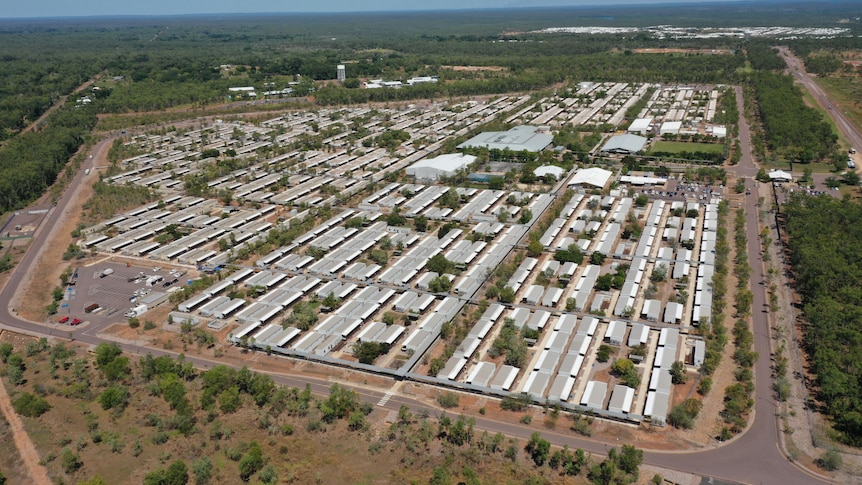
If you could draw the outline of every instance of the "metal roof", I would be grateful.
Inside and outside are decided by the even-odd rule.
[[[553,139],[553,135],[548,132],[539,132],[539,127],[529,126],[518,126],[504,132],[484,132],[477,135],[456,147],[459,149],[470,147],[486,147],[489,149],[508,149],[514,151],[524,151],[537,152],[542,150],[552,143]]]
[[[601,150],[605,152],[624,153],[634,154],[642,150],[647,142],[647,138],[638,135],[628,134],[612,136]]]

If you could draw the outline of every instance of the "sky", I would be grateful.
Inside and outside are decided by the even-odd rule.
[[[220,14],[225,13],[290,13],[427,10],[433,9],[514,8],[624,4],[693,3],[695,0],[318,0],[314,1],[300,0],[151,0],[139,1],[117,0],[48,0],[22,1],[6,0],[0,12],[0,18],[57,17],[82,16]]]

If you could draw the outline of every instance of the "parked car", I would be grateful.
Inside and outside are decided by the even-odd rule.
[[[69,316],[65,316],[59,319],[59,323],[67,323],[70,319],[70,317]]]
[[[82,320],[78,318],[74,318],[69,325],[76,326],[82,323],[83,322]]]

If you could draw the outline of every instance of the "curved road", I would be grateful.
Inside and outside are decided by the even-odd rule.
[[[756,349],[761,357],[755,367],[757,385],[754,421],[744,434],[721,446],[688,452],[670,452],[644,451],[644,462],[650,465],[741,483],[779,483],[783,485],[810,484],[821,479],[793,465],[779,450],[780,428],[771,391],[769,324],[767,313],[755,312],[753,317]],[[84,172],[93,162],[88,157],[86,165],[80,169],[59,201],[34,236],[31,246],[0,293],[0,321],[4,327],[36,335],[53,334],[53,328],[21,319],[11,311],[17,289],[21,287],[25,274],[35,263],[51,236],[63,211],[84,182]],[[751,282],[763,281],[763,264],[759,257],[756,186],[749,180],[754,196],[749,196],[746,206],[748,216],[747,227],[749,234],[748,249],[752,262]],[[577,437],[567,432],[540,430],[544,437],[556,445],[567,445],[600,455],[619,443],[606,444]],[[473,416],[477,428],[526,440],[536,428],[514,423],[500,422],[481,416]],[[737,89],[737,101],[740,113],[740,141],[743,154],[736,171],[740,175],[752,177],[757,170],[751,159],[748,127],[743,116],[742,93]],[[271,374],[276,383],[298,387],[310,384],[314,393],[327,394],[331,381],[295,375]],[[420,401],[396,393],[384,405],[384,409],[395,410],[406,404],[414,413],[426,412],[434,416],[440,411]],[[90,345],[96,345],[102,341],[93,329],[81,329],[69,333],[69,337]],[[351,385],[367,403],[379,404],[385,393]],[[766,308],[765,288],[758,285],[753,288],[754,296],[753,309]],[[209,368],[220,362],[186,355],[187,360],[202,368]],[[267,372],[253,356],[248,365],[252,370]],[[121,344],[125,351],[138,354],[141,350],[139,345]],[[156,355],[177,355],[160,349],[144,348],[146,352]],[[103,140],[93,150],[109,150],[111,140]]]

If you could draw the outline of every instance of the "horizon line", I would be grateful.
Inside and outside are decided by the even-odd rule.
[[[268,16],[359,15],[442,13],[451,12],[473,12],[543,10],[547,11],[560,10],[584,10],[614,7],[635,7],[650,8],[666,6],[678,7],[687,5],[700,7],[732,3],[737,4],[752,4],[763,5],[776,3],[785,4],[831,4],[854,3],[848,0],[831,1],[827,0],[709,0],[705,1],[691,0],[663,0],[653,3],[643,3],[636,0],[609,0],[611,3],[592,3],[580,5],[554,5],[491,7],[479,7],[415,8],[380,10],[352,10],[306,11],[215,12],[138,14],[132,13],[122,14],[37,16],[22,16],[0,17],[0,21],[35,21],[123,19],[141,19],[230,16],[241,17]]]

